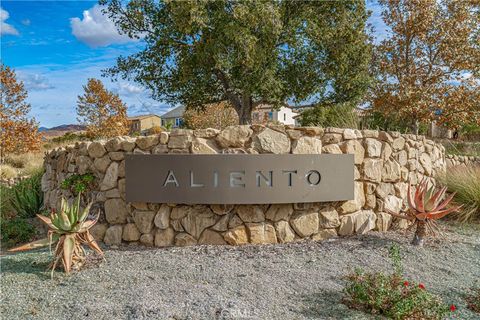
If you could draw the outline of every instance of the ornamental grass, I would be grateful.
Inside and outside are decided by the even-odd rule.
[[[480,222],[480,166],[472,166],[470,167],[459,167],[448,170],[445,176],[441,178],[442,183],[447,187],[449,192],[456,193],[452,201],[457,205],[462,205],[461,210],[451,215],[451,217],[460,222]]]

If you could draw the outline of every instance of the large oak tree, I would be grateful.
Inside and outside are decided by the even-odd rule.
[[[369,84],[368,65],[371,56],[365,26],[367,15],[364,0],[338,1],[254,1],[210,0],[182,1],[132,0],[127,2],[119,0],[101,0],[100,4],[105,5],[105,12],[116,24],[119,30],[133,38],[143,38],[146,46],[143,50],[130,56],[119,58],[115,67],[105,70],[107,75],[133,80],[150,89],[154,98],[175,104],[180,103],[190,107],[199,107],[205,104],[228,100],[237,112],[241,123],[251,123],[251,111],[258,105],[266,103],[278,106],[286,102],[332,105],[358,101],[364,94]]]
[[[383,10],[383,20],[391,31],[390,36],[381,42],[375,50],[375,66],[378,77],[373,96],[373,110],[410,124],[413,132],[418,133],[419,124],[434,121],[451,128],[457,128],[467,123],[480,124],[480,2],[476,0],[469,1],[443,0],[380,0]]]

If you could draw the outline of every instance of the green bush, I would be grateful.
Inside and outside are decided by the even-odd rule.
[[[460,167],[448,170],[445,176],[441,177],[442,183],[448,187],[448,191],[456,193],[453,200],[457,205],[463,205],[460,211],[451,215],[455,219],[461,222],[480,221],[480,168],[472,166],[473,167]]]
[[[359,119],[352,106],[348,105],[337,105],[333,106],[317,106],[311,109],[309,109],[301,113],[301,117],[300,122],[302,126],[314,126],[327,127],[350,128],[358,128],[359,124]]]
[[[52,142],[57,143],[66,143],[80,141],[87,140],[87,136],[83,134],[79,134],[71,132],[67,132],[62,136],[55,137],[51,139]]]
[[[43,206],[43,193],[41,189],[41,179],[44,172],[37,172],[37,173],[28,178],[23,180],[19,182],[11,189],[12,194],[10,201],[11,206],[16,213],[18,218],[28,218],[35,217],[36,214],[40,213]]]
[[[346,277],[347,283],[344,289],[345,296],[343,302],[351,308],[364,311],[371,314],[384,316],[388,318],[401,320],[406,319],[444,319],[450,312],[455,310],[454,306],[449,306],[443,303],[441,299],[427,290],[423,284],[417,284],[405,280],[402,275],[402,269],[400,256],[398,246],[392,246],[390,254],[393,264],[394,272],[390,274],[385,274],[381,272],[367,273],[359,269]]]
[[[386,131],[396,131],[404,133],[412,133],[411,124],[403,119],[395,115],[386,115],[379,112],[374,111],[370,109],[366,109],[360,121],[360,125],[362,129],[366,129]],[[419,123],[419,134],[423,135],[427,134],[428,130],[428,125],[424,123]]]
[[[80,193],[84,193],[92,188],[94,184],[95,180],[95,176],[91,173],[81,174],[75,174],[63,180],[61,184],[61,188],[69,190],[74,194],[77,195]]]
[[[27,242],[33,239],[36,233],[36,228],[25,219],[16,217],[12,219],[6,219],[2,218],[0,222],[1,234],[2,242],[2,246],[10,247],[19,243]]]

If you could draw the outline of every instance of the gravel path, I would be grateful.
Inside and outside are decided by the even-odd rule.
[[[389,271],[388,247],[395,242],[401,245],[405,271],[409,279],[421,282],[443,297],[445,301],[459,306],[454,319],[480,319],[480,316],[467,310],[461,295],[480,275],[480,230],[462,230],[446,233],[448,241],[439,239],[428,243],[424,249],[411,247],[403,233],[397,232],[380,233],[372,232],[367,235],[338,239],[321,243],[305,242],[286,245],[244,246],[240,247],[218,246],[204,246],[147,250],[136,247],[129,247],[106,251],[106,262],[88,267],[81,272],[68,277],[59,272],[50,280],[49,272],[44,271],[49,259],[49,252],[43,251],[3,256],[1,260],[1,319],[231,319],[372,319],[367,315],[347,308],[339,302],[342,296],[343,276],[357,267]]]

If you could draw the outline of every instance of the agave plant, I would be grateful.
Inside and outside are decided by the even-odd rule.
[[[442,201],[447,190],[447,187],[436,190],[435,186],[428,187],[428,180],[423,179],[412,196],[410,185],[408,188],[408,200],[409,208],[405,215],[393,212],[387,209],[386,212],[395,217],[412,221],[410,228],[416,226],[416,230],[412,244],[415,245],[423,246],[424,238],[427,234],[435,235],[440,232],[438,226],[435,220],[437,220],[451,213],[459,210],[462,206],[447,208],[447,206],[455,196],[455,192]]]
[[[52,269],[52,276],[57,264],[61,261],[65,271],[68,275],[72,269],[79,270],[83,265],[85,261],[86,255],[83,245],[86,245],[98,253],[103,256],[102,251],[88,230],[97,222],[98,218],[91,220],[86,220],[92,203],[88,204],[85,209],[81,210],[80,205],[81,194],[79,194],[75,202],[71,206],[62,196],[61,203],[61,209],[59,213],[52,212],[50,218],[42,215],[37,215],[41,220],[47,224],[49,228],[47,238],[32,242],[9,250],[11,252],[28,250],[46,246],[50,246],[50,250],[55,242],[54,259],[49,267]]]

